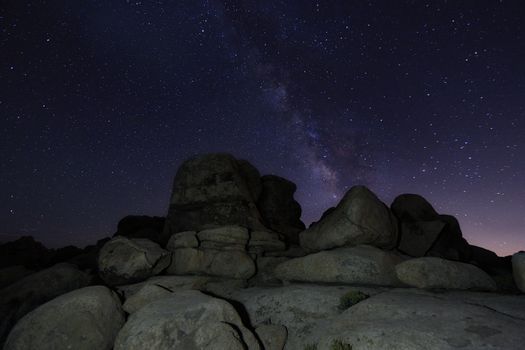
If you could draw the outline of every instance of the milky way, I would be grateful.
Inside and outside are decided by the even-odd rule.
[[[388,204],[400,193],[421,193],[441,212],[456,215],[469,242],[506,254],[525,248],[525,163],[522,156],[525,145],[525,31],[522,24],[525,8],[521,1],[330,1],[87,1],[5,1],[0,6],[0,114],[3,118],[0,133],[0,234],[2,240],[29,234],[52,246],[70,244],[84,245],[113,233],[118,219],[129,214],[165,215],[173,176],[183,160],[197,153],[228,152],[252,162],[263,174],[272,173],[286,177],[298,184],[297,198],[302,205],[304,222],[315,221],[353,185],[366,184]]]

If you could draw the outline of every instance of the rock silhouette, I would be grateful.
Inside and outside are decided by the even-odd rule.
[[[27,237],[0,246],[0,339],[6,349],[218,349],[354,349],[519,349],[525,341],[525,252],[516,253],[513,257],[501,257],[483,248],[469,245],[463,237],[459,223],[454,217],[438,213],[426,199],[416,194],[401,194],[388,207],[369,189],[363,186],[353,186],[336,207],[329,209],[307,229],[300,220],[301,208],[294,198],[295,183],[275,175],[263,175],[250,163],[227,154],[208,154],[192,158],[182,164],[175,177],[167,217],[129,216],[122,219],[113,238],[102,240],[84,249],[73,247],[52,250]]]

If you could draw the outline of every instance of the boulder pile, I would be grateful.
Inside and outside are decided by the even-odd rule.
[[[4,349],[226,349],[317,350],[435,349],[519,349],[525,341],[525,251],[503,258],[483,248],[469,245],[454,217],[437,213],[430,203],[418,194],[401,194],[388,206],[365,186],[353,186],[336,206],[327,210],[319,220],[306,228],[301,221],[301,207],[294,198],[296,184],[275,175],[261,175],[253,165],[228,154],[209,154],[192,158],[183,163],[176,174],[166,218],[129,215],[121,220],[113,237],[83,250],[71,247],[51,251],[30,237],[0,245],[0,342]]]

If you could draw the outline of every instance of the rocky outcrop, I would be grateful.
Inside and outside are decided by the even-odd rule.
[[[455,350],[460,348],[469,350],[488,349],[519,349],[523,340],[522,330],[525,323],[524,318],[513,316],[487,306],[482,303],[478,304],[456,298],[447,294],[414,293],[413,291],[396,290],[379,294],[359,303],[332,319],[330,323],[315,330],[309,338],[309,342],[316,345],[318,349],[332,349],[334,344],[339,344],[339,349],[371,350],[376,349],[404,349],[408,350],[427,349]],[[509,303],[517,305],[515,299]]]
[[[286,247],[278,233],[267,231],[250,231],[244,227],[231,225],[207,229],[199,232],[189,231],[174,234],[168,243],[167,248],[173,252],[173,260],[166,273],[174,275],[202,275],[245,280],[252,277],[257,271],[255,260],[262,256],[267,252],[283,251]]]
[[[145,239],[128,239],[124,237],[116,237],[104,245],[100,252],[98,261],[100,277],[108,284],[113,286],[123,284],[137,282],[158,274],[170,265],[171,258],[171,254],[152,241]]]
[[[117,227],[117,231],[113,236],[122,236],[128,238],[146,238],[162,246],[165,246],[169,237],[165,236],[163,233],[165,222],[165,217],[157,217],[130,215],[120,219]]]
[[[312,251],[316,251],[346,246],[355,246],[361,244],[366,244],[384,248],[393,248],[397,243],[398,228],[396,219],[385,204],[380,201],[370,190],[363,186],[355,186],[349,190],[335,209],[319,222],[300,234],[300,242],[302,247]]]
[[[164,298],[151,302],[132,314],[118,335],[114,346],[114,350],[156,349],[160,350],[178,348],[191,350],[196,349],[260,349],[258,342],[253,334],[246,328],[236,310],[230,304],[225,301],[205,295],[197,291],[176,291],[172,297]]]
[[[94,286],[76,290],[58,297],[42,305],[22,318],[11,331],[4,346],[4,350],[40,349],[44,350],[67,349],[90,350],[94,349],[107,350],[112,349],[116,335],[124,323],[125,319],[118,297],[108,288],[101,286]]]
[[[468,292],[456,292],[440,291],[436,293],[414,289],[357,288],[353,287],[302,285],[291,285],[277,288],[251,288],[239,291],[231,297],[245,306],[246,312],[252,324],[262,323],[283,325],[288,329],[286,349],[346,349],[369,350],[392,349],[467,349],[471,350],[484,349],[511,349],[520,348],[519,342],[524,339],[520,329],[525,325],[525,298],[518,296]],[[360,292],[370,296],[346,309],[340,309],[341,302],[347,294]]]
[[[392,211],[399,220],[401,224],[400,236],[398,247],[400,251],[413,257],[432,256],[459,261],[468,262],[471,256],[470,247],[463,237],[458,221],[455,217],[447,215],[441,215],[437,213],[430,203],[420,196],[413,194],[404,194],[396,197],[391,206]]]
[[[414,194],[403,194],[396,197],[391,205],[391,210],[397,218],[403,222],[421,222],[437,220],[439,215],[428,201],[420,195]]]
[[[512,262],[513,274],[516,285],[520,291],[525,293],[525,252],[522,251],[517,253],[512,256]]]
[[[29,275],[5,288],[0,290],[0,345],[4,341],[9,331],[19,319],[40,305],[58,296],[73,290],[84,287],[90,284],[92,280],[91,276],[77,269],[76,266],[69,264],[59,264],[54,266]]]
[[[291,281],[352,284],[363,285],[372,285],[395,286],[400,284],[396,277],[394,266],[404,260],[402,257],[392,252],[387,252],[371,246],[358,246],[356,247],[348,247],[335,249],[312,254],[302,257],[289,260],[277,266],[274,271],[276,277],[282,280]]]
[[[163,218],[131,215],[121,220],[115,238],[81,249],[72,246],[50,250],[31,239],[0,246],[0,258],[7,267],[19,262],[19,266],[0,269],[0,296],[0,343],[17,320],[6,348],[145,349],[318,349],[508,349],[518,348],[525,340],[522,330],[525,323],[525,299],[517,293],[517,286],[525,290],[525,252],[502,258],[483,248],[467,245],[456,218],[438,213],[422,196],[401,195],[388,207],[364,186],[352,187],[337,206],[326,211],[320,220],[305,230],[300,220],[301,208],[294,198],[295,184],[276,176],[263,176],[249,163],[223,153],[196,157],[185,162],[176,175],[167,219],[161,232]],[[97,273],[100,282],[114,289],[124,304],[107,288],[102,286],[74,290],[92,283],[91,273]],[[49,264],[62,260],[74,261],[84,272],[71,265],[59,265],[47,270],[35,272]],[[11,255],[10,251],[24,251],[18,256]],[[130,316],[124,325],[124,311]]]
[[[445,260],[440,258],[430,257],[424,257],[422,258],[410,259],[396,266],[395,268],[397,276],[401,281],[408,285],[419,288],[424,288],[465,289],[484,290],[493,291],[497,289],[496,284],[492,278],[485,272],[473,265],[459,262]]]
[[[289,243],[299,244],[299,233],[305,229],[304,223],[300,220],[301,216],[301,207],[298,202],[294,200],[294,194],[296,190],[296,185],[292,182],[280,177],[272,175],[266,175],[261,178],[262,187],[262,191],[257,203],[257,205],[266,225],[271,229],[277,232],[283,233]]]
[[[167,236],[184,231],[200,231],[211,226],[240,225],[244,227],[257,228],[262,228],[261,216],[256,206],[257,197],[260,187],[258,173],[255,168],[245,161],[241,162],[228,154],[208,154],[189,159],[182,164],[175,177],[165,228]]]

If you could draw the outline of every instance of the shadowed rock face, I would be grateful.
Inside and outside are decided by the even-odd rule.
[[[209,227],[229,225],[238,225],[251,228],[263,228],[261,216],[256,206],[257,197],[260,192],[260,177],[257,170],[246,161],[239,161],[229,154],[209,154],[190,159],[183,163],[176,175],[164,232],[169,236],[174,233],[185,231],[198,231]]]
[[[400,236],[398,248],[404,253],[414,257],[431,256],[466,262],[470,260],[470,247],[463,237],[458,221],[455,217],[448,215],[442,215],[438,214],[429,202],[421,196],[414,194],[404,194],[395,198],[390,208],[400,222]]]
[[[76,266],[69,264],[59,264],[30,275],[0,290],[0,344],[4,341],[9,331],[19,319],[40,305],[60,295],[73,290],[87,286],[91,283],[92,277],[76,268]]]
[[[117,295],[109,289],[103,286],[93,286],[76,290],[58,297],[44,304],[20,320],[10,333],[5,345],[4,349],[9,350],[36,349],[68,349],[89,350],[93,349],[108,350],[112,349],[116,335],[125,322],[125,317]]]
[[[262,191],[257,204],[261,214],[265,222],[270,229],[283,233],[289,243],[298,244],[299,240],[298,234],[305,229],[304,223],[300,220],[301,214],[301,207],[298,202],[294,200],[294,195],[296,188],[295,184],[283,178],[272,175],[266,175],[261,178],[262,186]]]

